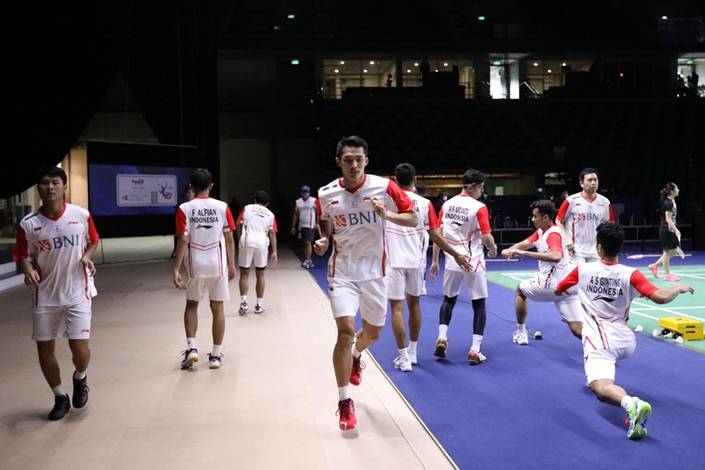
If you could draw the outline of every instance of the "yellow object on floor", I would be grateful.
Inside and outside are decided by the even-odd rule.
[[[702,321],[700,321],[688,318],[678,317],[664,317],[659,319],[659,325],[660,327],[679,334],[686,340],[700,340],[704,339],[704,325]]]

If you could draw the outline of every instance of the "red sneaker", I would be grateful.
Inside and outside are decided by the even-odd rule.
[[[353,358],[352,368],[350,378],[350,383],[357,386],[361,383],[362,375],[362,369],[365,367],[361,360],[361,356],[357,358]]]
[[[343,400],[338,402],[338,412],[336,413],[339,417],[339,426],[341,430],[345,431],[355,429],[357,421],[356,419],[354,403],[352,399],[348,398],[349,399]]]

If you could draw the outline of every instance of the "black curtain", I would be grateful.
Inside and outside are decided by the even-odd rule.
[[[60,6],[14,7],[5,17],[15,25],[3,33],[2,42],[4,49],[7,105],[3,109],[5,156],[3,165],[8,175],[0,186],[0,198],[19,193],[34,184],[35,172],[40,165],[59,163],[68,152],[100,105],[118,70],[122,70],[142,112],[161,144],[196,145],[205,160],[203,164],[218,172],[218,148],[216,94],[216,14],[211,2],[188,0],[141,2],[133,0],[122,2],[61,2]]]

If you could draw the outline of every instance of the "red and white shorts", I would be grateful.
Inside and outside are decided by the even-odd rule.
[[[266,268],[268,260],[268,248],[264,248],[262,249],[244,246],[246,247],[239,247],[238,259],[238,263],[241,268],[250,268],[254,262],[255,268]]]
[[[589,315],[584,313],[582,331],[583,341],[584,363],[588,384],[599,379],[608,379],[615,381],[615,366],[617,359],[623,359],[632,355],[636,347],[636,338],[634,333],[624,322],[619,320],[612,322]]]
[[[63,319],[65,325],[64,336],[72,340],[81,340],[90,338],[91,325],[91,309],[92,301],[89,299],[85,299],[73,304],[62,306],[35,306],[33,314],[33,334],[32,339],[35,341],[49,341],[54,340],[60,337],[59,330]]]
[[[557,308],[563,321],[568,322],[582,322],[583,312],[578,296],[565,294],[557,296],[554,292],[555,287],[543,287],[544,284],[537,278],[522,280],[518,287],[527,299],[537,302],[553,302]]]
[[[460,294],[461,285],[464,284],[472,301],[489,297],[488,296],[487,279],[485,271],[470,272],[460,271],[454,271],[446,269],[444,271],[443,285],[444,295],[448,297],[454,297]]]
[[[354,318],[359,308],[362,319],[374,326],[384,326],[387,312],[387,298],[384,278],[379,278],[363,281],[352,281],[328,278],[329,296],[334,318],[353,316]]]
[[[385,279],[388,300],[405,300],[405,294],[417,297],[426,294],[424,276],[424,272],[419,268],[389,268],[388,272]]]
[[[226,301],[230,299],[230,293],[228,279],[225,275],[220,277],[192,278],[188,280],[186,290],[186,296],[187,300],[198,302],[208,293],[208,299],[212,301]]]

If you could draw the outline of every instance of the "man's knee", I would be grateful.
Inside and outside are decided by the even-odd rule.
[[[336,346],[339,347],[344,347],[351,348],[354,342],[355,338],[355,330],[342,330],[338,331]]]

